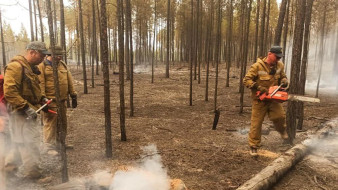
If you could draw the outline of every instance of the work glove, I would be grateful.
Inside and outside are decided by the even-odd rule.
[[[77,106],[77,95],[71,95],[72,103],[72,108],[76,108]]]
[[[281,80],[281,84],[283,88],[287,88],[289,84],[287,79],[285,78],[284,78]]]
[[[24,111],[27,116],[26,120],[27,119],[31,119],[35,120],[37,118],[37,114],[35,110],[28,106],[28,108],[24,109]]]
[[[265,94],[263,93],[267,94],[268,92],[268,88],[262,86],[258,86],[257,89],[257,91],[260,91],[260,94]]]
[[[41,99],[41,104],[43,105],[47,103],[49,99],[43,96]],[[44,111],[46,114],[48,112],[49,108],[49,106],[47,105],[41,110]]]

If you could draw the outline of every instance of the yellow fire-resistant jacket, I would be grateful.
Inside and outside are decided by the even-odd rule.
[[[41,91],[43,96],[47,97],[49,99],[55,98],[55,90],[54,81],[53,70],[52,65],[48,64],[49,63],[45,60],[44,62],[40,63],[38,67],[41,73],[39,76],[40,81],[40,85]],[[76,91],[74,89],[73,84],[73,80],[70,71],[68,71],[66,64],[62,61],[60,61],[58,65],[58,74],[60,89],[60,96],[61,100],[65,100],[68,98],[68,94],[72,95],[70,96],[76,95]]]
[[[260,59],[262,58],[258,58],[256,63],[253,64],[250,68],[243,80],[244,85],[248,88],[251,89],[252,95],[250,96],[254,99],[259,99],[256,95],[257,90],[257,86],[260,86],[265,87],[268,89],[272,86],[279,85],[282,79],[283,80],[287,80],[286,73],[285,75],[284,69],[284,65],[282,62],[278,61],[278,62],[274,67],[275,71],[276,71],[274,75],[270,73],[272,69],[271,69],[267,63],[265,63],[266,58]]]
[[[25,108],[23,107],[29,106],[33,108],[33,109],[37,109],[40,105],[41,97],[41,93],[39,83],[38,75],[34,74],[31,68],[31,66],[23,56],[15,56],[8,65],[6,69],[4,80],[4,93],[6,100],[12,107],[13,111],[19,110]]]

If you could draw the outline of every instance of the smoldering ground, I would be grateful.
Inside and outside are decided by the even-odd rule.
[[[92,175],[84,178],[79,178],[73,179],[66,183],[55,186],[50,189],[55,190],[75,190],[98,189],[121,190],[187,190],[183,182],[179,180],[171,180],[167,174],[167,170],[162,163],[161,158],[155,145],[151,144],[141,148],[143,150],[143,154],[141,155],[141,159],[137,161],[134,165],[128,166],[120,166],[118,170],[113,174],[108,170],[111,168],[107,168],[107,171],[99,171]]]

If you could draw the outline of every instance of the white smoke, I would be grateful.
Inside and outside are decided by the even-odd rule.
[[[161,161],[161,157],[158,153],[156,146],[153,144],[142,148],[144,152],[143,154],[143,158],[141,162],[137,167],[131,168],[126,171],[120,170],[116,172],[114,176],[113,181],[110,187],[110,190],[169,190],[170,186],[166,170],[163,166]]]

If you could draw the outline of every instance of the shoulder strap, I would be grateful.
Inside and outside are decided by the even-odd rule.
[[[30,89],[34,98],[34,99],[39,101],[34,91],[32,84],[32,82],[29,77],[26,76],[25,72],[25,68],[21,62],[19,60],[20,65],[21,63],[22,69],[22,76],[21,85],[22,83],[21,87],[21,91],[23,91],[23,81],[26,81],[28,85],[28,86]]]

